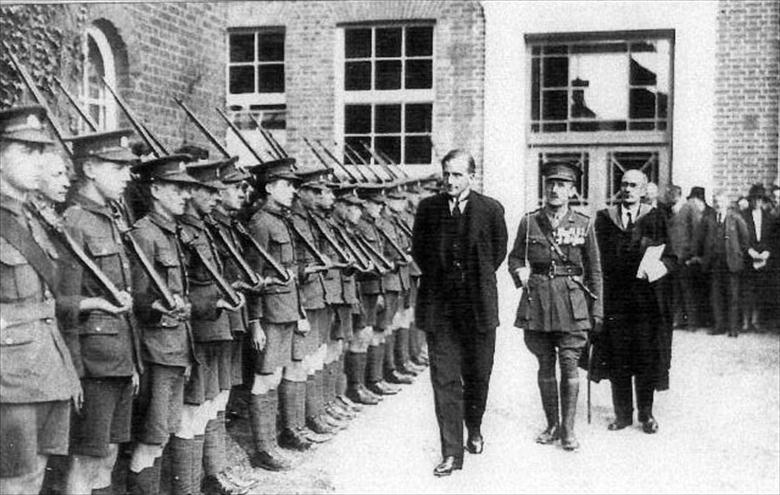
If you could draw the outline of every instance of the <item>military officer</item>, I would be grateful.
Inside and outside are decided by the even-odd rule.
[[[64,227],[126,299],[122,307],[110,305],[107,309],[82,313],[77,325],[63,330],[84,390],[84,406],[72,425],[70,464],[65,489],[66,493],[79,494],[109,486],[119,444],[130,441],[133,395],[137,393],[142,366],[140,358],[140,343],[135,321],[127,311],[132,308],[130,256],[124,246],[116,202],[120,201],[130,180],[130,166],[138,162],[127,145],[133,131],[112,131],[80,135],[69,139],[72,144],[72,160],[79,184],[63,215]],[[104,291],[93,275],[83,270],[81,264],[74,263],[65,265],[61,294],[89,297],[104,297]]]
[[[162,452],[171,434],[178,432],[182,416],[184,387],[193,363],[193,346],[190,315],[193,310],[185,268],[185,255],[180,237],[178,219],[185,212],[186,202],[192,197],[188,188],[199,183],[186,172],[185,163],[191,156],[174,154],[153,159],[134,166],[132,171],[138,174],[144,197],[150,201],[148,213],[136,222],[132,234],[141,249],[163,280],[157,289],[149,275],[140,264],[132,265],[132,291],[135,314],[141,330],[141,349],[145,372],[142,378],[138,404],[137,421],[139,428],[136,445],[131,459],[128,486],[130,493],[155,493],[159,489]],[[198,308],[198,315],[215,309]]]
[[[528,214],[521,220],[514,246],[508,258],[509,269],[517,285],[524,289],[514,325],[525,330],[525,344],[538,360],[539,366],[537,378],[547,425],[536,441],[542,444],[550,444],[560,438],[563,450],[575,450],[580,446],[573,432],[578,392],[578,361],[587,341],[587,331],[595,327],[597,331],[603,320],[601,264],[592,219],[586,215],[571,209],[569,204],[582,171],[575,163],[551,161],[543,165],[545,199],[543,208]],[[561,371],[560,396],[562,423],[559,417],[559,389],[555,374],[556,351]]]
[[[219,172],[225,160],[208,160],[207,152],[199,154],[204,158],[187,164],[187,172],[198,181],[189,187],[191,196],[179,221],[185,252],[186,273],[192,305],[191,322],[196,359],[184,392],[184,407],[180,428],[172,438],[170,445],[173,461],[173,494],[185,494],[201,489],[200,466],[204,468],[203,490],[207,492],[236,492],[247,488],[241,480],[228,476],[225,446],[225,433],[224,413],[232,384],[232,336],[228,314],[238,312],[243,306],[243,297],[237,292],[239,301],[227,301],[213,274],[208,269],[207,264],[217,271],[217,276],[222,276],[222,266],[215,240],[209,227],[211,214],[223,185],[220,180]]]
[[[288,280],[283,284],[268,285],[259,295],[250,295],[248,303],[249,329],[252,335],[252,345],[258,353],[255,364],[250,410],[250,422],[257,451],[253,457],[253,464],[274,471],[291,469],[291,461],[279,452],[276,431],[280,396],[277,391],[284,374],[288,381],[301,381],[299,370],[290,368],[293,360],[293,334],[305,333],[310,330],[301,302],[298,284],[293,234],[289,222],[290,210],[299,178],[292,172],[290,162],[280,160],[251,169],[257,178],[257,192],[264,196],[263,205],[253,216],[249,224],[249,231],[256,240],[288,274]],[[283,405],[289,411],[285,428],[286,445],[298,444],[303,448],[310,443],[295,430],[298,423],[295,413],[294,395],[290,394]],[[257,273],[265,277],[276,275],[269,264],[254,251],[249,251],[248,260]]]
[[[97,308],[98,304],[75,298],[55,298],[59,277],[57,264],[58,256],[41,223],[24,203],[39,185],[40,173],[39,161],[46,149],[53,144],[46,134],[43,125],[45,110],[37,105],[0,111],[0,282],[0,359],[2,366],[0,377],[0,493],[38,493],[42,486],[48,456],[67,454],[70,417],[70,400],[80,407],[81,387],[67,348],[57,325],[72,325],[77,320],[80,309],[86,311]]]

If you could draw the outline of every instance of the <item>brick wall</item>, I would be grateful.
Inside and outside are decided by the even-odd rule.
[[[778,101],[780,97],[780,3],[776,0],[720,0],[718,7],[718,33],[716,85],[715,142],[715,184],[737,194],[745,194],[750,184],[760,182],[767,184],[778,182]]]
[[[208,127],[223,136],[225,126],[213,110],[214,106],[225,107],[226,3],[129,3],[125,4],[73,4],[52,8],[55,22],[68,37],[62,43],[80,46],[79,38],[89,26],[96,26],[106,35],[115,57],[117,76],[117,88],[132,110],[171,151],[187,141],[207,145],[206,141],[172,100],[174,96],[181,98],[202,117]],[[77,93],[76,86],[81,76],[81,63],[68,53],[53,54],[62,58],[60,76],[73,93]],[[55,89],[50,103],[66,129],[78,129],[78,116],[68,106],[65,99]],[[19,28],[19,34],[31,42],[35,29]],[[14,84],[16,75],[3,73],[2,84]],[[119,128],[129,128],[130,124],[118,109]],[[45,78],[36,74],[35,67],[28,67],[39,82]],[[33,61],[23,60],[26,65]]]
[[[423,19],[435,21],[435,35],[433,140],[440,155],[454,147],[466,148],[474,154],[478,164],[478,176],[481,182],[482,173],[484,100],[484,47],[485,23],[481,5],[473,0],[455,0],[451,1],[423,0],[406,1],[395,0],[366,2],[352,1],[327,2],[311,1],[287,2],[283,1],[230,3],[228,15],[228,27],[285,26],[285,57],[287,112],[287,147],[290,154],[314,160],[305,150],[303,135],[335,138],[334,117],[336,101],[335,74],[335,47],[338,24],[343,23]]]

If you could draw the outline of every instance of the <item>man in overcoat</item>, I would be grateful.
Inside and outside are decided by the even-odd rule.
[[[657,432],[658,424],[652,413],[654,391],[668,389],[668,373],[671,356],[672,322],[667,273],[675,267],[676,259],[668,243],[666,221],[662,212],[640,202],[647,184],[647,177],[640,170],[627,170],[621,179],[620,203],[598,212],[595,225],[602,266],[604,289],[604,335],[597,338],[597,349],[594,354],[604,359],[596,364],[596,376],[605,371],[611,382],[613,403],[616,419],[607,428],[612,431],[621,430],[633,423],[632,376],[637,399],[638,417],[644,432],[651,434]],[[642,263],[649,247],[654,247]],[[662,251],[655,256],[654,250]]]
[[[480,429],[484,412],[493,360],[496,329],[498,325],[498,304],[495,272],[506,256],[507,236],[503,207],[500,202],[471,190],[475,175],[475,160],[468,152],[456,149],[448,153],[442,160],[445,191],[421,201],[413,229],[412,254],[422,273],[416,309],[417,326],[426,332],[429,352],[436,416],[439,425],[443,460],[434,470],[435,476],[446,476],[463,466],[463,421],[469,431],[467,450],[478,455],[483,449],[483,439]]]

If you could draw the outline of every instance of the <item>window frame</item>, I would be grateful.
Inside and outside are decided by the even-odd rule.
[[[285,26],[259,26],[255,27],[229,27],[226,32],[225,55],[225,81],[226,101],[228,106],[239,105],[248,111],[252,105],[272,106],[277,105],[286,105],[287,51],[287,34]],[[281,33],[283,37],[284,55],[282,61],[258,61],[258,38],[261,33]],[[258,92],[258,76],[261,65],[279,65],[283,67],[285,82],[285,91],[279,92]],[[237,34],[253,34],[253,60],[249,62],[231,62],[231,54],[230,37]],[[230,89],[230,71],[231,67],[253,67],[253,77],[254,91],[250,93],[231,94]]]
[[[103,76],[108,84],[112,87],[116,87],[117,78],[115,57],[111,46],[105,33],[98,26],[92,25],[87,27],[82,38],[83,59],[81,84],[79,88],[79,98],[82,107],[91,117],[90,106],[95,105],[102,109],[96,122],[100,131],[116,130],[118,126],[117,113],[117,103],[102,83],[98,84],[98,98],[90,98],[89,69],[90,65],[89,52],[89,45],[90,39],[95,43],[98,53],[102,59],[103,67]],[[83,131],[89,130],[86,123],[82,121],[79,128]]]
[[[436,107],[437,29],[435,20],[427,19],[417,19],[406,21],[384,21],[337,24],[336,42],[334,45],[335,103],[334,122],[335,134],[343,157],[345,138],[349,136],[345,132],[345,114],[347,105],[371,105],[371,131],[369,137],[372,143],[375,136],[400,136],[400,155],[403,160],[406,150],[406,137],[427,136],[432,140],[434,134]],[[387,90],[375,89],[374,73],[376,60],[401,60],[401,86],[405,86],[406,59],[411,60],[431,59],[431,88],[421,89],[398,89]],[[406,57],[405,44],[407,27],[432,27],[432,48],[430,56],[418,56]],[[347,59],[345,55],[346,29],[357,28],[371,29],[372,50],[371,57],[364,57]],[[345,90],[346,61],[371,61],[371,90]],[[402,27],[401,43],[402,51],[400,57],[376,57],[376,29]],[[374,123],[375,107],[379,105],[401,105],[401,128],[399,133],[377,134]],[[410,104],[424,104],[431,105],[431,129],[429,133],[405,132],[406,106]],[[416,167],[423,167],[430,164],[410,164]],[[435,155],[431,151],[431,162],[435,161]],[[379,163],[372,158],[369,162],[373,164]]]
[[[527,123],[525,127],[526,139],[530,145],[574,145],[582,143],[593,144],[608,144],[617,142],[625,144],[670,144],[673,133],[675,38],[675,30],[670,29],[654,30],[571,32],[537,33],[525,35],[526,85],[526,114]],[[537,121],[532,120],[533,63],[533,48],[549,45],[574,44],[593,42],[624,42],[628,44],[636,41],[665,40],[669,43],[669,59],[668,63],[669,85],[667,104],[666,130],[629,130],[629,121],[642,119],[630,119],[626,116],[626,130],[614,131],[591,131],[537,132],[532,131],[532,124],[544,122],[541,118]],[[571,86],[569,83],[567,97],[567,124],[573,121],[582,121],[570,117]],[[626,86],[627,93],[633,86],[630,82]]]

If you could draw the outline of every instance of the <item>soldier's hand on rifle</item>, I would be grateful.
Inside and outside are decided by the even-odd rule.
[[[249,327],[252,338],[252,347],[257,351],[262,351],[266,344],[266,337],[265,333],[260,324],[259,320],[251,320],[249,323]]]
[[[329,270],[330,269],[332,265],[309,265],[305,267],[304,272],[307,275],[320,272]]]
[[[101,297],[84,298],[79,304],[79,308],[81,312],[92,311],[102,311],[113,315],[117,315],[129,311],[132,307],[132,297],[125,292],[121,292],[120,295],[125,295],[129,299],[129,303],[118,306]],[[126,298],[122,297],[123,301]]]
[[[302,335],[306,335],[311,329],[310,324],[307,319],[303,318],[297,321],[297,325],[296,332]]]
[[[217,308],[222,309],[233,312],[239,309],[244,306],[245,302],[245,296],[241,293],[237,291],[237,295],[239,299],[238,304],[234,306],[225,300],[221,298],[217,301],[216,306]]]

